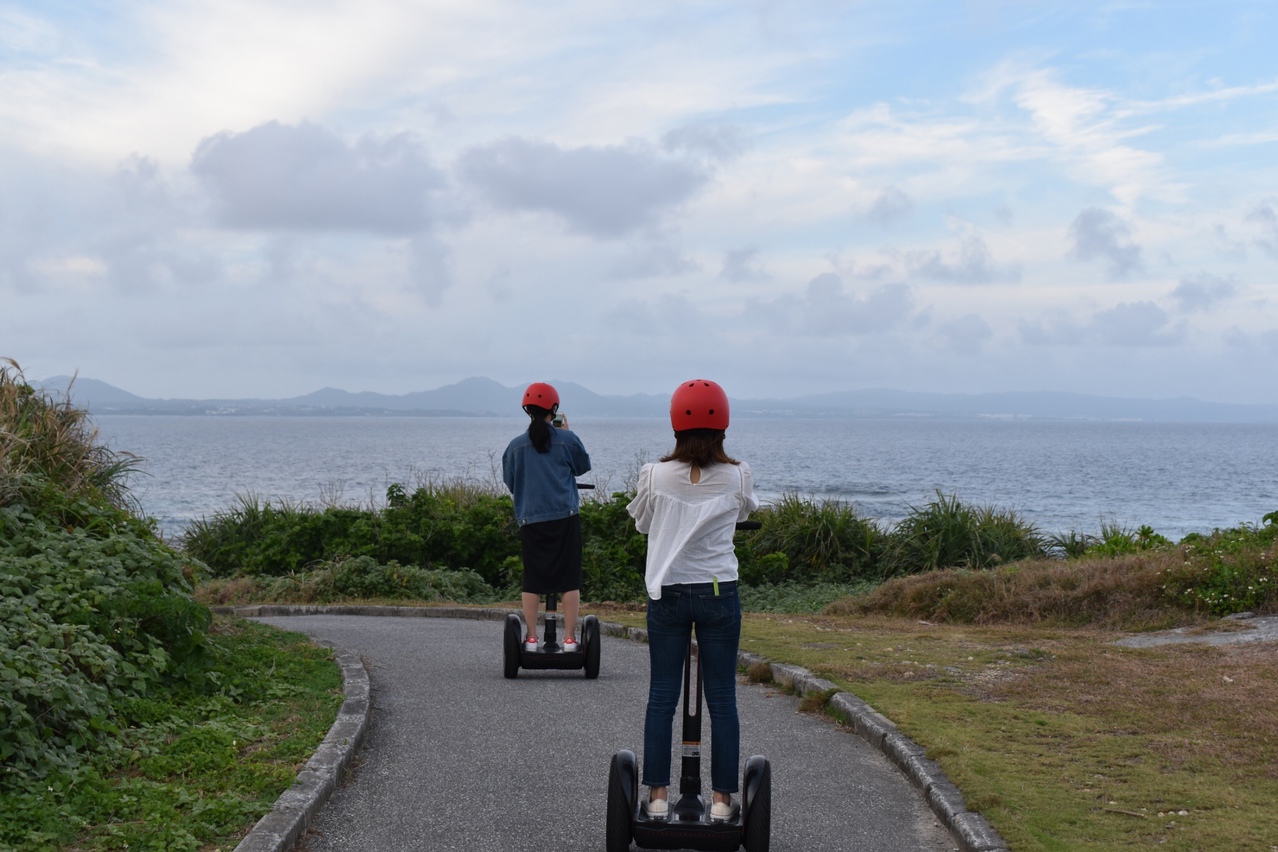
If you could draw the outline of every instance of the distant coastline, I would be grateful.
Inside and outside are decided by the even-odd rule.
[[[1191,398],[1157,399],[1121,398],[1050,392],[1015,392],[980,394],[938,394],[879,389],[866,389],[779,399],[732,399],[733,411],[736,417],[835,419],[946,418],[988,420],[1061,420],[1123,422],[1278,423],[1278,405],[1214,403]],[[58,376],[36,383],[51,392],[65,392],[69,386],[72,403],[97,415],[131,415],[329,417],[503,417],[516,415],[519,390],[486,378],[471,378],[436,389],[399,395],[346,391],[330,388],[290,399],[148,399],[95,379]],[[656,395],[602,395],[570,382],[554,381],[565,401],[568,414],[595,417],[666,417],[668,397]]]

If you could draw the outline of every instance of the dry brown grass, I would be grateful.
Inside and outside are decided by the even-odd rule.
[[[865,596],[845,599],[830,605],[825,612],[831,615],[882,613],[900,617],[977,624],[1038,624],[1048,626],[1088,625],[1105,629],[1154,629],[1208,620],[1206,613],[1170,608],[1165,588],[1169,572],[1180,571],[1186,560],[1180,549],[1098,559],[1034,560],[982,571],[951,569],[891,580]]]
[[[987,686],[990,698],[1050,713],[1073,713],[1101,720],[1114,732],[1140,733],[1145,738],[1147,751],[1168,772],[1191,772],[1209,765],[1237,773],[1238,780],[1254,776],[1257,769],[1270,778],[1278,777],[1278,646],[1260,643],[1213,646],[1186,643],[1147,651],[1118,648],[1108,645],[1063,649],[1049,663]]]

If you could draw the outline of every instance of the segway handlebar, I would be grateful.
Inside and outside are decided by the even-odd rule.
[[[576,485],[577,489],[582,490],[591,490],[595,489],[595,485],[590,483],[582,483],[578,482]]]
[[[739,531],[746,530],[756,530],[761,529],[762,525],[760,521],[747,520],[745,521],[736,522],[735,529]]]

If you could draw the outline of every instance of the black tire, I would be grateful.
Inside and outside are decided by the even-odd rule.
[[[635,809],[634,796],[627,793],[627,786],[632,791],[637,791],[634,778],[628,786],[622,776],[628,771],[633,772],[634,768],[633,760],[627,765],[622,752],[613,756],[610,767],[607,806],[606,829],[606,852],[629,852],[633,833],[633,820]]]
[[[770,764],[765,760],[759,773],[759,780],[757,788],[752,798],[747,804],[743,829],[743,841],[746,852],[770,852],[771,778]]]
[[[519,617],[513,613],[508,615],[506,620],[504,640],[504,676],[508,679],[515,679],[519,670],[522,639],[522,623]]]
[[[590,615],[584,619],[582,629],[582,640],[584,656],[584,671],[586,679],[597,679],[600,669],[600,650],[601,641],[599,624],[596,616]]]

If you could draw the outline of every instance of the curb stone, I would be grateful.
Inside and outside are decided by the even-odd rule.
[[[293,787],[282,795],[273,808],[237,846],[235,852],[288,852],[334,790],[362,743],[370,711],[368,676],[357,656],[341,650],[335,656],[343,671],[346,699],[323,744],[301,772]],[[924,750],[899,731],[895,724],[850,692],[836,691],[826,704],[832,714],[894,763],[922,794],[933,812],[965,852],[1011,852],[1005,841],[982,815],[968,811],[962,794]],[[240,615],[245,618],[323,614],[504,620],[514,609],[345,605],[256,605],[241,607],[210,607],[214,612]],[[835,684],[797,666],[773,662],[744,651],[738,653],[738,668],[747,670],[758,664],[768,665],[773,682],[803,698],[809,693],[826,693],[838,689]],[[648,631],[612,622],[600,622],[601,634],[646,643]]]

